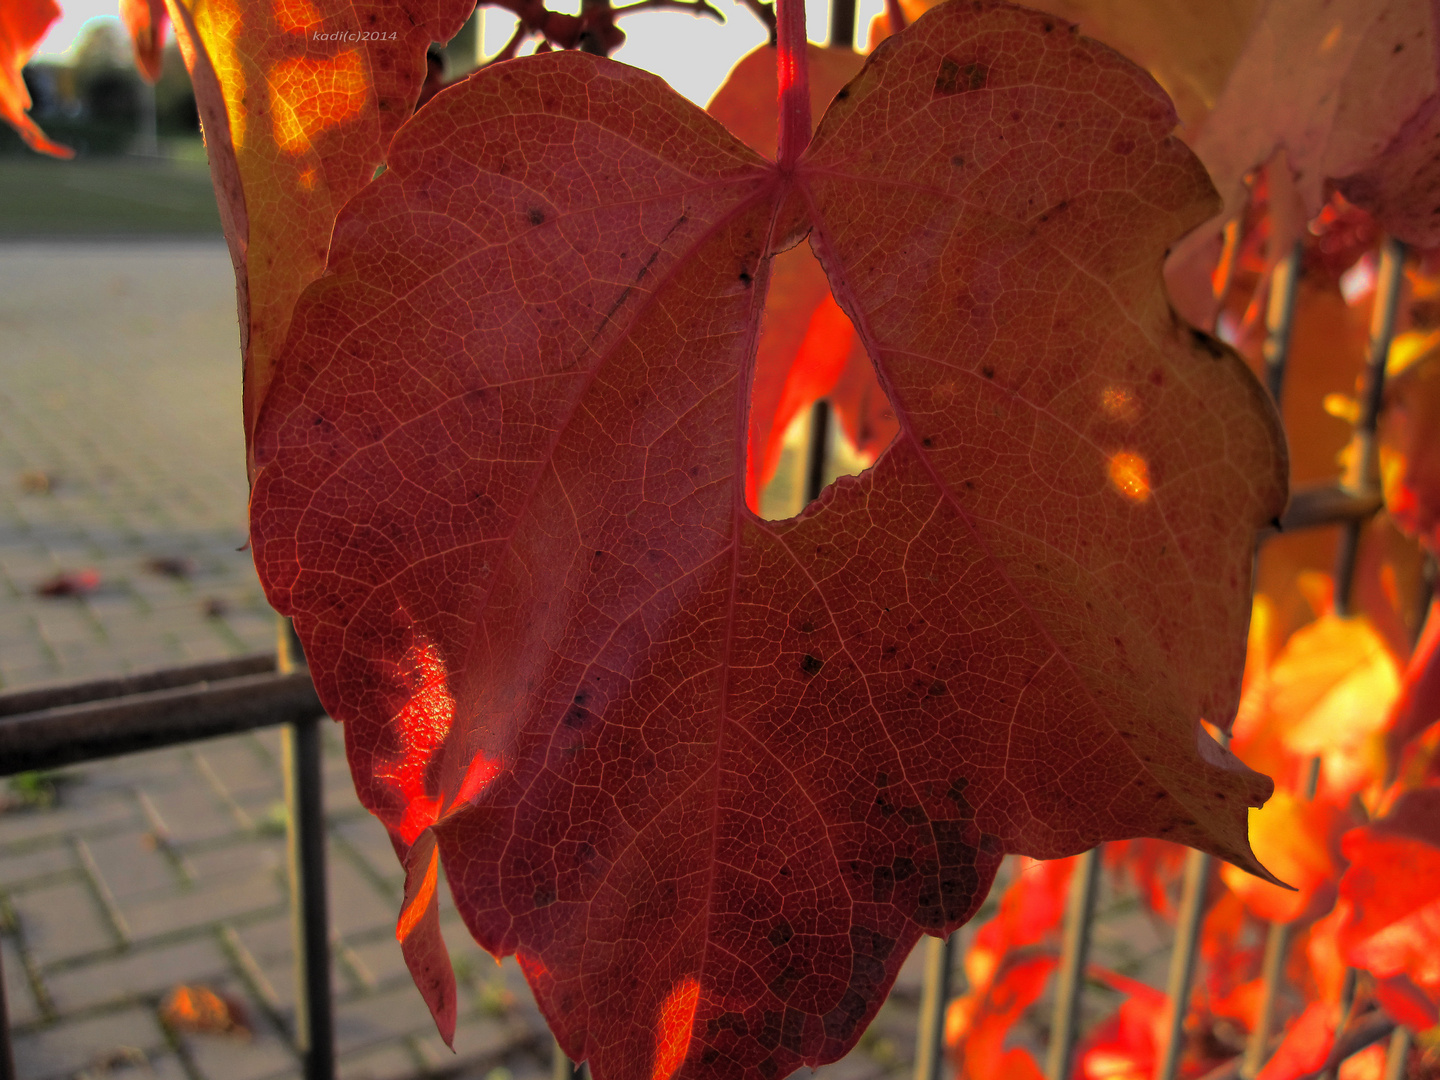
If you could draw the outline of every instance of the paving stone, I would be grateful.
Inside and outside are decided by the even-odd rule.
[[[267,960],[282,956],[289,957],[293,949],[291,921],[288,913],[248,922],[235,928],[236,935],[258,960]]]
[[[18,1075],[29,1080],[46,1080],[72,1076],[79,1071],[118,1057],[123,1060],[127,1049],[149,1055],[164,1049],[164,1037],[153,1013],[146,1009],[133,1007],[100,1016],[66,1021],[15,1037],[13,1047]]]
[[[336,1051],[343,1054],[377,1045],[392,1040],[433,1029],[433,1019],[414,985],[404,985],[346,1004],[336,1014]]]
[[[187,853],[186,862],[198,884],[217,884],[223,881],[255,877],[268,877],[272,879],[286,872],[286,843],[283,836],[246,837],[220,847]]]
[[[118,794],[108,792],[86,800],[79,806],[63,796],[59,807],[43,811],[31,810],[0,814],[0,842],[12,846],[44,837],[60,837],[72,832],[88,834],[120,826],[138,817],[133,801]]]
[[[178,888],[182,883],[173,863],[161,850],[153,833],[147,830],[127,829],[101,837],[93,837],[85,842],[105,884],[116,899],[120,900]]]
[[[397,889],[403,889],[404,874],[384,826],[372,815],[367,813],[332,826],[332,831],[340,835],[351,848],[363,858],[372,872],[382,878],[397,882]]]
[[[7,890],[36,879],[50,876],[75,868],[73,850],[69,844],[57,838],[41,846],[28,848],[13,852],[0,853],[0,891]]]
[[[26,947],[34,959],[42,968],[61,960],[113,947],[118,943],[99,905],[87,886],[77,878],[68,882],[11,893],[11,902],[19,919],[19,925]]]
[[[0,938],[0,962],[3,962],[5,1002],[8,1021],[13,1026],[27,1025],[41,1019],[42,1013],[26,974],[21,957],[11,938]]]
[[[213,938],[207,936],[172,945],[132,950],[118,958],[109,958],[57,971],[47,976],[46,987],[58,1010],[63,1014],[94,1006],[161,995],[178,984],[193,982],[212,983],[229,972],[229,962]]]
[[[281,790],[278,770],[250,735],[198,743],[194,748],[194,756],[205,760],[214,776],[229,795],[236,798],[257,792],[270,793]]]
[[[342,1058],[337,1062],[340,1080],[401,1080],[415,1076],[421,1067],[415,1055],[406,1048],[398,1045],[387,1045]]]
[[[352,864],[348,859],[332,857],[327,862],[332,928],[340,934],[348,936],[382,928],[393,928],[398,914],[396,902],[376,887],[375,883]]]
[[[176,892],[168,895],[120,903],[122,910],[136,941],[163,934],[175,933],[188,928],[234,919],[239,916],[279,906],[287,901],[279,882],[264,876],[252,876],[241,880],[233,880]]]
[[[457,1059],[497,1059],[514,1049],[518,1045],[533,1042],[534,1032],[523,1025],[507,1019],[471,1014],[457,1019],[453,1053],[442,1041],[432,1023],[430,1030],[419,1035],[415,1041],[421,1056],[429,1068],[437,1069],[456,1064]]]
[[[148,789],[149,794],[170,839],[176,846],[211,841],[235,834],[239,827],[234,817],[198,775],[193,773],[189,782],[168,787],[164,790]]]

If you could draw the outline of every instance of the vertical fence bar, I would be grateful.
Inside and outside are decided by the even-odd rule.
[[[331,984],[325,860],[326,856],[320,716],[282,727],[282,759],[287,805],[287,846],[296,973],[296,1039],[302,1058],[305,1080],[333,1080],[335,1073],[333,1012]],[[285,674],[303,666],[303,656],[288,619],[280,621],[277,669]]]
[[[1302,263],[1302,246],[1298,241],[1285,259],[1277,265],[1272,276],[1266,312],[1267,335],[1263,348],[1267,386],[1274,401],[1279,404],[1290,349],[1294,313]]]
[[[1405,1080],[1408,1072],[1408,1061],[1413,1040],[1409,1029],[1400,1024],[1393,1032],[1387,1049],[1383,1080]]]
[[[1371,325],[1369,349],[1363,387],[1360,414],[1355,430],[1354,454],[1342,485],[1353,493],[1362,494],[1374,491],[1378,481],[1377,422],[1383,398],[1386,365],[1395,328],[1400,298],[1403,291],[1403,273],[1406,251],[1404,244],[1392,238],[1386,240],[1382,246]],[[1364,522],[1356,519],[1343,527],[1335,574],[1335,611],[1342,616],[1349,614],[1358,545]]]
[[[1187,856],[1177,923],[1177,934],[1173,944],[1167,987],[1170,1011],[1167,1034],[1156,1080],[1176,1080],[1184,1043],[1183,1030],[1188,1008],[1205,910],[1205,901],[1213,870],[1213,858],[1207,853],[1192,849]]]
[[[825,484],[825,474],[829,465],[831,409],[828,401],[821,399],[814,404],[810,415],[804,478],[804,505],[808,504],[818,497]]]
[[[1048,1080],[1069,1080],[1075,1047],[1078,1038],[1079,1008],[1087,964],[1100,876],[1100,850],[1098,846],[1081,855],[1072,878],[1064,926],[1061,963],[1058,974],[1050,1043],[1047,1054],[1045,1074]]]
[[[0,1080],[16,1080],[16,1075],[10,1035],[10,1029],[4,982],[3,963],[3,956],[0,956]]]
[[[1292,935],[1291,924],[1270,923],[1262,966],[1262,998],[1255,1028],[1249,1035],[1239,1074],[1246,1080],[1253,1080],[1263,1066],[1268,1056],[1271,1029],[1274,1025],[1278,995],[1283,979],[1284,963]]]
[[[951,994],[951,979],[960,935],[957,931],[944,940],[932,937],[926,938],[925,966],[917,1038],[914,1080],[940,1080],[944,1055],[944,1027],[945,1013]]]
[[[855,40],[856,24],[856,0],[831,0],[828,44],[833,48],[853,49]]]

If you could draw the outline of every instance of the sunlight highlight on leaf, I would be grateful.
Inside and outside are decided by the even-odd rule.
[[[434,901],[439,869],[439,850],[437,846],[431,851],[427,867],[420,885],[413,898],[408,898],[397,922],[396,939],[403,942],[409,938],[429,906]]]
[[[275,0],[273,10],[275,20],[280,29],[289,33],[298,34],[306,33],[322,22],[321,15],[310,0]]]
[[[279,63],[271,69],[269,81],[275,140],[282,149],[292,154],[299,154],[310,149],[312,138],[321,131],[338,125],[359,114],[364,106],[369,89],[363,64],[357,50],[347,50],[325,61],[301,57]]]
[[[690,1044],[696,1010],[699,999],[699,982],[694,976],[687,976],[675,985],[662,1006],[657,1031],[656,1056],[650,1080],[668,1080],[682,1064]]]
[[[1143,503],[1150,497],[1151,489],[1148,464],[1144,458],[1137,454],[1129,452],[1119,452],[1110,458],[1108,464],[1108,474],[1110,482],[1120,493],[1133,502]]]

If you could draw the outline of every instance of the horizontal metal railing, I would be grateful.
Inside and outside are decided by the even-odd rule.
[[[281,725],[292,919],[298,992],[296,1034],[306,1080],[333,1080],[335,1066],[325,867],[325,831],[319,722],[325,716],[308,672],[290,659],[298,654],[287,632],[282,634],[278,653],[0,695],[0,775],[50,768],[207,739],[265,727]],[[16,1072],[0,976],[0,1080],[15,1080]]]

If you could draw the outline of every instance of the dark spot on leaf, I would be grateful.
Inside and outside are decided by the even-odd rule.
[[[960,155],[956,155],[951,158],[951,165],[958,168],[964,166],[965,162],[964,158]]]
[[[835,96],[835,100],[840,101],[846,100],[850,96],[850,92],[848,86],[842,88]]]
[[[742,270],[738,276],[739,280],[748,288],[751,284],[753,279],[747,271]]]
[[[528,219],[531,224],[535,226],[543,224],[545,220],[545,215],[542,209],[536,208],[531,208],[528,212]]]
[[[882,772],[877,774],[876,781],[877,788],[885,788],[889,786],[888,774]]]
[[[783,920],[768,934],[768,939],[773,948],[779,948],[791,940],[794,935],[793,929],[788,922]]]
[[[933,697],[945,695],[948,692],[946,684],[942,681],[936,679],[930,686],[927,691],[927,695]]]
[[[824,661],[808,653],[803,658],[801,662],[801,670],[808,676],[812,676],[819,672],[823,666]]]
[[[993,366],[989,365],[982,366],[982,375],[987,379],[993,380],[995,376],[995,370]]]
[[[946,57],[941,63],[934,85],[934,90],[937,95],[947,96],[979,90],[985,86],[989,68],[975,60],[962,64]]]
[[[536,909],[544,908],[556,902],[557,894],[554,885],[546,883],[536,887],[533,894],[533,901]]]

